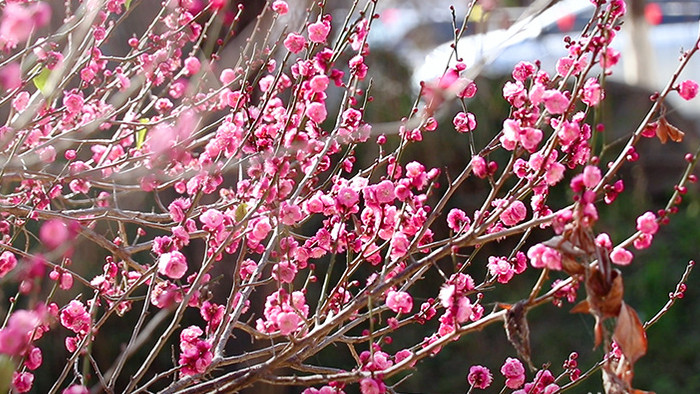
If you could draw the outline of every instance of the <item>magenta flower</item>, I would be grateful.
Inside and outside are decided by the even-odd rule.
[[[523,365],[518,359],[514,358],[507,358],[505,362],[501,368],[501,372],[506,378],[505,384],[508,388],[515,389],[519,388],[524,384],[525,380],[525,370]]]
[[[283,0],[275,0],[271,6],[272,10],[276,12],[281,15],[285,15],[289,10],[289,7],[287,2]]]
[[[467,379],[470,385],[478,389],[485,389],[489,387],[493,379],[491,374],[488,368],[479,365],[471,366]]]
[[[685,80],[679,84],[678,90],[681,97],[686,100],[690,100],[696,97],[698,93],[699,89],[698,85],[695,81],[691,80]]]

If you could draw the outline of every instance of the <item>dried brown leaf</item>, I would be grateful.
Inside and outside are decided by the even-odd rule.
[[[526,316],[527,312],[526,306],[527,300],[522,300],[507,308],[504,325],[507,337],[518,353],[521,358],[526,361],[531,370],[538,370],[534,366],[531,360],[531,355],[529,335],[529,327]]]
[[[631,366],[641,357],[647,352],[647,339],[645,330],[635,310],[623,302],[620,311],[617,321],[613,338],[620,347],[620,349]]]
[[[621,273],[617,270],[611,271],[611,281],[606,280],[601,271],[594,267],[589,272],[586,282],[587,298],[592,315],[598,315],[602,318],[613,317],[618,317],[622,303],[623,291],[623,285]]]
[[[574,306],[570,311],[570,313],[590,313],[590,306],[588,302],[588,300],[583,300]]]
[[[662,117],[658,120],[656,130],[656,134],[662,144],[665,144],[669,139],[674,142],[681,142],[684,137],[684,132],[669,123],[668,122],[665,117]]]

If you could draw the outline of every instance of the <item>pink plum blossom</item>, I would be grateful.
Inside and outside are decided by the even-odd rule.
[[[271,9],[281,15],[285,15],[289,11],[289,7],[287,2],[283,0],[275,0],[272,4]]]
[[[493,378],[488,368],[478,365],[470,367],[470,370],[467,379],[470,385],[478,389],[484,389],[488,388],[491,384]]]
[[[302,51],[306,44],[306,39],[302,36],[298,34],[294,33],[289,33],[284,41],[284,46],[292,53],[296,54]]]
[[[699,89],[698,85],[695,81],[691,80],[683,80],[679,85],[678,90],[679,94],[683,99],[687,100],[691,100],[697,96]]]
[[[173,279],[179,279],[183,277],[188,268],[187,262],[185,256],[177,250],[172,252],[164,253],[159,257],[158,264],[158,272],[161,274]]]
[[[307,27],[308,32],[308,36],[310,41],[316,43],[323,43],[325,42],[330,30],[330,24],[326,21],[317,21],[319,22],[312,23]]]
[[[327,115],[326,107],[324,103],[317,102],[313,102],[307,106],[306,115],[312,120],[317,123],[322,123],[326,119]]]
[[[0,256],[0,279],[6,275],[15,268],[17,264],[17,260],[13,252],[8,251],[4,251]]]
[[[615,247],[610,254],[610,257],[613,263],[620,265],[629,265],[633,258],[633,254],[626,249],[619,247]]]
[[[569,105],[569,99],[561,92],[557,90],[548,90],[544,92],[543,97],[544,104],[547,111],[553,114],[560,114],[564,113]]]
[[[650,235],[654,235],[658,230],[659,226],[656,220],[656,216],[653,212],[649,211],[642,215],[637,218],[637,224],[636,229],[644,234]]]
[[[530,264],[535,268],[548,268],[554,270],[561,270],[562,266],[561,265],[562,258],[559,252],[542,244],[537,244],[528,249],[527,255],[530,260]]]
[[[393,311],[399,313],[408,313],[412,310],[413,306],[413,300],[411,296],[407,292],[399,291],[394,291],[392,290],[388,292],[386,302],[387,307]]]

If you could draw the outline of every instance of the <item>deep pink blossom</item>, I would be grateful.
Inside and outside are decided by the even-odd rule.
[[[289,10],[289,7],[286,1],[282,0],[275,0],[272,4],[271,9],[281,15],[285,15]]]
[[[490,274],[497,278],[498,283],[508,283],[515,273],[515,271],[513,267],[507,259],[503,257],[490,256],[488,259],[487,269],[488,267]]]
[[[63,326],[79,334],[86,334],[89,330],[91,319],[85,307],[81,301],[77,300],[72,300],[60,312],[60,321]]]
[[[15,391],[19,393],[23,393],[28,392],[31,388],[33,384],[34,378],[34,374],[27,372],[14,372],[12,380],[12,385]]]
[[[524,220],[527,214],[527,209],[522,201],[516,200],[511,204],[501,213],[500,218],[503,223],[507,226],[512,226]]]
[[[198,326],[190,326],[182,331],[180,335],[180,350],[179,365],[181,366],[180,373],[183,376],[189,376],[205,372],[207,368],[211,363],[213,356],[211,349],[212,345],[210,340],[200,339],[203,332]]]
[[[679,85],[678,90],[679,94],[683,99],[687,100],[691,100],[697,96],[699,89],[698,85],[695,81],[691,80],[683,80]]]
[[[470,370],[467,379],[470,385],[478,389],[485,389],[489,387],[493,379],[491,373],[488,368],[478,365],[470,367]]]
[[[506,378],[505,384],[508,388],[512,389],[516,389],[520,387],[524,384],[525,380],[525,369],[522,363],[518,359],[514,358],[507,358],[505,362],[501,368],[501,372]]]
[[[458,112],[452,121],[454,125],[456,130],[461,133],[464,133],[475,130],[477,123],[474,114],[470,113]]]
[[[301,52],[304,48],[306,44],[306,39],[302,36],[298,34],[294,33],[289,33],[283,42],[285,46],[290,52],[295,54]]]

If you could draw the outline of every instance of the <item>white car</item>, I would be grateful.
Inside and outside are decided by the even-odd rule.
[[[472,78],[477,75],[494,76],[510,75],[514,65],[522,60],[531,61],[540,60],[543,68],[548,71],[553,71],[557,60],[567,54],[563,41],[565,36],[577,34],[594,13],[594,7],[590,0],[562,0],[535,16],[517,22],[507,29],[494,30],[484,34],[465,36],[459,42],[457,49],[460,56],[468,67],[467,72]],[[700,0],[667,0],[647,3],[648,34],[649,56],[643,60],[650,71],[646,77],[636,80],[625,60],[632,45],[627,28],[623,26],[611,46],[621,52],[620,63],[613,68],[612,81],[641,86],[651,91],[660,91],[678,66],[681,51],[692,47],[700,33]],[[451,41],[438,47],[427,55],[422,63],[415,66],[413,78],[415,83],[432,80],[439,77],[452,53]],[[700,99],[685,101],[676,94],[670,94],[669,99],[671,105],[688,118],[700,119]],[[700,83],[700,56],[695,56],[681,75],[681,79],[692,79]],[[570,32],[562,31],[562,27],[569,28]]]

